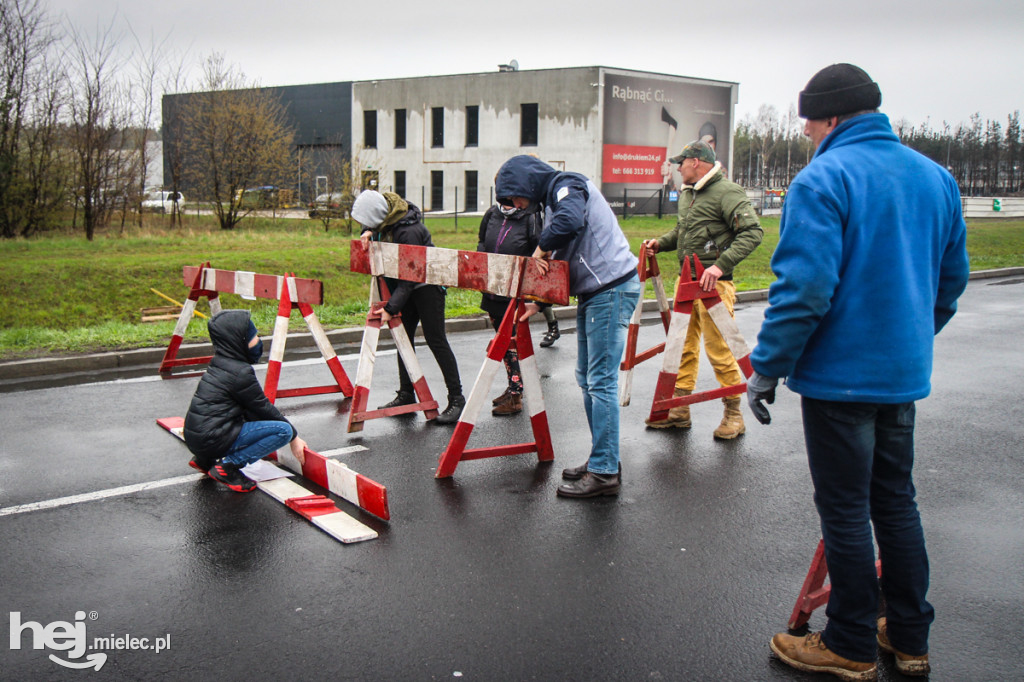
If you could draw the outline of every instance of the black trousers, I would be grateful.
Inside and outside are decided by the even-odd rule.
[[[428,285],[414,289],[401,312],[403,327],[412,342],[417,326],[422,324],[424,338],[436,361],[443,375],[449,397],[462,395],[462,387],[456,359],[447,339],[445,329],[445,289],[435,285]],[[398,355],[400,390],[414,393],[413,383],[405,367],[400,355]]]

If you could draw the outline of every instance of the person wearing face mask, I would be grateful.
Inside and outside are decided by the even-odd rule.
[[[300,463],[304,463],[305,441],[298,437],[296,429],[267,398],[255,375],[252,365],[259,361],[263,351],[262,342],[247,310],[225,310],[213,317],[207,326],[215,352],[207,371],[200,381],[185,417],[183,435],[186,444],[194,456],[189,464],[236,492],[250,492],[257,484],[239,471],[247,465],[265,457],[287,444]]]
[[[477,251],[518,256],[531,256],[536,248],[544,220],[537,211],[522,210],[515,207],[510,200],[505,199],[487,210],[480,223]],[[492,415],[499,416],[518,414],[522,411],[522,399],[523,389],[517,351],[513,343],[505,353],[504,363],[508,377],[508,385],[504,393],[492,401]],[[497,331],[509,305],[515,302],[511,299],[484,292],[482,296],[481,308],[488,313],[493,327]],[[551,306],[544,306],[548,311]]]

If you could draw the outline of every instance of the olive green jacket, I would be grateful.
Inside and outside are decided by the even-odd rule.
[[[687,185],[681,190],[678,203],[678,218],[676,228],[658,238],[659,252],[677,250],[680,262],[695,253],[705,268],[715,264],[721,270],[725,279],[730,279],[735,266],[753,252],[762,241],[763,233],[756,214],[741,186],[723,177],[719,163],[712,170],[694,185]]]

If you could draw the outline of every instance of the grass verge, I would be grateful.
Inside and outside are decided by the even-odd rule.
[[[318,220],[247,218],[235,231],[221,231],[210,216],[187,216],[182,228],[170,227],[167,218],[147,215],[144,226],[107,230],[88,243],[81,234],[51,233],[36,238],[0,241],[0,299],[0,359],[165,346],[173,332],[174,322],[140,323],[141,309],[167,304],[150,290],[154,288],[182,302],[187,292],[182,280],[182,267],[209,261],[214,268],[276,274],[294,272],[299,276],[323,280],[325,304],[314,309],[325,328],[358,327],[364,323],[369,277],[349,272],[349,242],[352,237],[340,225],[326,231]],[[1024,221],[1018,220],[970,221],[967,240],[972,270],[1024,265]],[[765,289],[774,279],[769,263],[778,239],[778,218],[764,218],[765,242],[735,271],[738,290]],[[457,228],[452,217],[426,220],[438,247],[475,250],[479,218],[461,216]],[[633,217],[620,222],[634,253],[644,239],[662,235],[674,226],[674,217]],[[261,333],[271,332],[276,315],[276,301],[248,301],[232,295],[222,295],[223,306],[249,308]],[[450,289],[446,309],[447,317],[480,316],[478,292]],[[667,288],[679,267],[676,253],[663,253],[658,258]],[[206,340],[205,324],[200,318],[190,323],[186,341]],[[294,331],[305,327],[296,311],[291,326]],[[198,310],[209,312],[204,300]]]

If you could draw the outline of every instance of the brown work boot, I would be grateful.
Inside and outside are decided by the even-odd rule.
[[[846,681],[877,680],[877,662],[860,662],[849,660],[829,650],[821,640],[821,632],[815,632],[802,637],[798,637],[783,633],[775,634],[770,643],[771,649],[781,661],[797,669],[810,672],[830,673]]]
[[[722,399],[725,406],[723,419],[718,427],[713,433],[715,439],[729,440],[737,437],[745,432],[745,426],[740,408],[741,396],[729,396]]]
[[[678,428],[687,429],[691,428],[690,411],[690,405],[684,405],[671,408],[665,419],[652,421],[650,418],[645,419],[645,423],[648,427],[657,429],[670,428]],[[673,397],[678,397],[690,395],[692,391],[685,389],[675,389],[673,393]]]
[[[897,670],[902,674],[908,676],[927,676],[930,672],[930,666],[927,653],[919,656],[915,656],[903,653],[894,648],[888,640],[886,618],[877,619],[878,631],[876,638],[879,646],[882,650],[894,655]]]
[[[504,400],[496,404],[492,410],[492,416],[507,416],[517,414],[523,410],[522,395],[510,392]]]
[[[511,388],[506,387],[505,391],[500,395],[492,400],[492,406],[496,406],[501,403],[505,401],[512,392]]]

